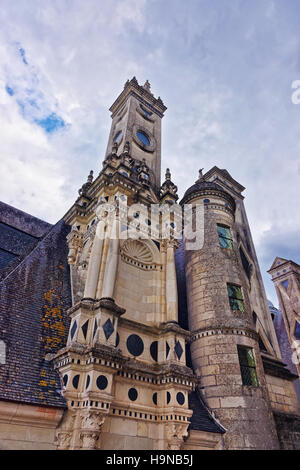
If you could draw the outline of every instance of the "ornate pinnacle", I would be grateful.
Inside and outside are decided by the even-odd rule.
[[[168,167],[166,170],[166,172],[165,177],[166,181],[170,181],[171,179],[171,173]]]
[[[112,146],[112,153],[115,154],[116,154],[118,149],[118,145],[117,142],[114,142]]]
[[[205,168],[201,168],[200,170],[199,168],[199,177],[197,181],[196,182],[196,183],[202,180],[203,178],[203,169]]]
[[[91,170],[89,175],[87,179],[88,184],[89,183],[92,183],[93,179],[93,170]]]
[[[142,86],[149,91],[150,91],[151,86],[148,80],[149,79],[147,79],[144,85]]]
[[[129,153],[130,151],[130,146],[129,141],[126,141],[125,145],[124,146],[124,151],[125,153]]]

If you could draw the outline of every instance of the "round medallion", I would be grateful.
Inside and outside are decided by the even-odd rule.
[[[153,395],[152,400],[153,398],[153,402],[156,406],[157,404],[157,395],[156,391]]]
[[[66,373],[63,377],[63,382],[64,386],[66,386],[68,382],[68,376]]]
[[[75,375],[73,378],[72,383],[74,388],[77,389],[78,387],[80,375]]]
[[[130,388],[128,392],[128,396],[131,401],[135,401],[137,399],[138,395],[138,393],[136,389],[134,388]]]
[[[158,357],[158,343],[159,342],[155,341],[150,345],[150,354],[154,361],[157,361]]]
[[[130,354],[131,354],[136,357],[141,355],[143,353],[144,349],[144,345],[142,340],[138,335],[132,334],[127,339],[127,348]]]
[[[176,396],[177,401],[179,405],[183,405],[185,401],[185,397],[183,393],[182,392],[178,392]]]
[[[108,381],[106,377],[107,376],[101,375],[97,378],[96,384],[99,390],[103,390],[106,389],[107,385],[108,385]]]
[[[171,399],[171,395],[168,391],[167,393],[167,404],[169,404]]]

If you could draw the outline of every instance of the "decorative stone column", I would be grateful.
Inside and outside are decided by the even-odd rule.
[[[87,277],[84,294],[84,298],[95,298],[98,279],[101,260],[102,249],[104,236],[105,224],[104,220],[99,220],[96,231],[91,251],[88,269]]]
[[[119,254],[119,242],[120,244],[119,235],[119,220],[116,218],[114,218],[111,234],[111,238],[108,252],[107,257],[106,267],[104,277],[102,293],[102,298],[113,298],[115,282],[116,278],[118,264]]]
[[[178,322],[178,305],[177,284],[176,275],[175,258],[174,253],[176,246],[176,240],[169,240],[167,243],[166,266],[166,318],[167,322]]]

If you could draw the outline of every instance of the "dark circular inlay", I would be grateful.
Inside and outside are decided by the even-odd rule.
[[[120,339],[119,333],[117,333],[116,336],[116,342],[115,347],[117,347],[119,345]]]
[[[135,334],[131,335],[127,338],[127,348],[129,352],[130,353],[134,356],[139,356],[143,353],[144,349],[144,345],[142,339],[137,335],[133,335]]]
[[[89,386],[90,382],[90,375],[88,375],[86,381],[86,390]]]
[[[158,343],[159,342],[155,341],[150,345],[150,354],[154,361],[157,361],[158,357]]]
[[[182,392],[178,392],[176,396],[177,401],[179,405],[183,405],[185,401],[185,397],[183,393]]]
[[[169,392],[167,392],[167,403],[168,405],[171,399],[171,396]]]
[[[156,406],[157,404],[157,395],[156,391],[153,395],[152,400],[153,398],[153,402]]]
[[[138,395],[138,393],[136,389],[134,388],[130,388],[128,392],[128,396],[131,401],[135,401],[137,399]]]
[[[66,373],[63,377],[63,382],[64,386],[66,386],[68,382],[68,376]]]
[[[72,383],[74,388],[77,389],[78,387],[80,375],[75,375],[73,378]]]
[[[106,377],[107,376],[102,375],[98,376],[98,377],[96,381],[96,384],[98,388],[98,389],[103,390],[107,387],[108,383],[108,381]]]

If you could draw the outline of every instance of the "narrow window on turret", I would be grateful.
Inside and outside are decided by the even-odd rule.
[[[244,347],[246,346],[237,345],[242,380],[243,385],[252,386],[258,387],[259,386],[257,377],[256,370],[255,360],[252,348]]]
[[[225,226],[226,225],[217,224],[219,239],[220,247],[222,248],[233,249],[233,244],[231,232],[229,227]]]
[[[227,284],[228,295],[229,297],[230,306],[232,310],[237,310],[243,312],[245,311],[244,306],[244,301],[241,287],[233,284]]]

